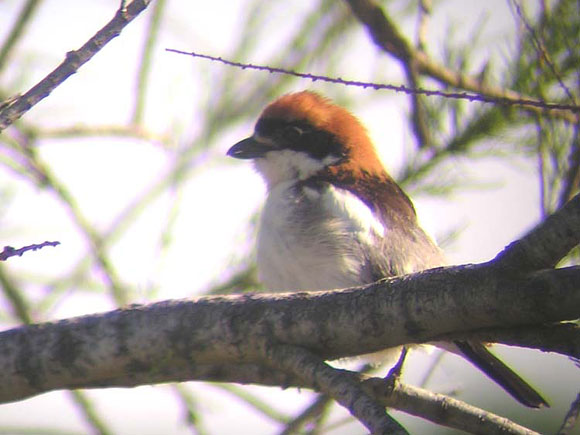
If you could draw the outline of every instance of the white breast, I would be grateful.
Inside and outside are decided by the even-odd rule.
[[[370,277],[363,276],[368,268],[366,253],[370,250],[377,250],[385,234],[385,229],[366,204],[348,191],[330,186],[326,186],[320,189],[306,186],[297,187],[293,181],[278,183],[270,191],[262,213],[258,237],[257,260],[260,279],[270,291],[318,290],[350,287],[371,281]]]

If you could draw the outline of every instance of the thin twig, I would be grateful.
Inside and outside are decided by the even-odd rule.
[[[551,103],[522,97],[515,93],[509,92],[503,92],[503,95],[492,95],[478,94],[466,92],[448,92],[437,90],[419,88],[413,89],[403,85],[396,85],[362,81],[348,80],[320,75],[299,72],[281,68],[230,61],[219,57],[193,52],[188,52],[180,50],[167,48],[166,51],[184,55],[206,59],[242,69],[248,69],[290,75],[301,78],[350,86],[366,88],[371,88],[377,90],[390,90],[396,92],[401,92],[407,94],[416,94],[430,96],[438,96],[446,98],[457,99],[510,106],[515,106],[532,107],[552,111],[564,111],[573,112],[569,115],[576,113],[580,113],[580,106],[572,104]],[[424,68],[426,64],[420,63],[421,67]],[[456,72],[451,73],[456,76]]]
[[[61,243],[57,241],[52,242],[46,241],[39,244],[34,244],[22,247],[17,249],[10,246],[5,246],[2,252],[0,252],[0,261],[5,261],[9,258],[15,256],[22,256],[25,252],[38,250],[43,248],[47,246],[56,246]]]
[[[142,12],[147,7],[151,0],[133,0],[124,11],[120,10],[115,14],[114,18],[85,43],[80,49],[68,52],[63,62],[55,69],[23,95],[0,110],[0,132],[13,123],[40,101],[45,98],[57,87],[87,62],[109,42],[121,33],[124,27]]]

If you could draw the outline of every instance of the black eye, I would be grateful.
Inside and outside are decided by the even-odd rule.
[[[305,130],[297,126],[293,125],[288,125],[290,126],[285,127],[283,131],[283,135],[285,140],[290,141],[296,140],[300,138],[305,132]]]

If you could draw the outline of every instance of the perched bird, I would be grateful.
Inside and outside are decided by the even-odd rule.
[[[257,246],[257,262],[260,281],[271,291],[319,290],[351,287],[371,283],[381,278],[406,274],[444,265],[446,261],[441,251],[419,226],[412,202],[385,170],[364,127],[354,115],[316,93],[305,91],[282,96],[265,108],[255,126],[254,134],[234,145],[226,154],[241,159],[253,159],[255,166],[266,182],[268,192],[259,227]],[[481,343],[462,341],[454,343],[459,351],[521,403],[529,407],[547,406],[547,402],[522,379],[496,357]]]

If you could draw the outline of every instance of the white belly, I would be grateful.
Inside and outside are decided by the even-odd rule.
[[[372,280],[366,271],[367,265],[365,252],[376,247],[384,237],[385,229],[365,204],[350,192],[329,186],[320,190],[316,188],[306,187],[294,188],[291,182],[278,184],[270,191],[261,217],[257,248],[257,260],[260,279],[269,291],[288,291],[334,289],[356,286]]]

